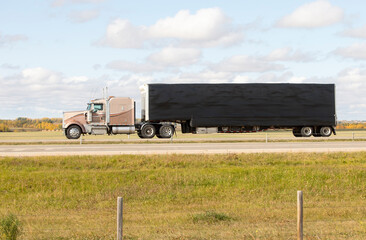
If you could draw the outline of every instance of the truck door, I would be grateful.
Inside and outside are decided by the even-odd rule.
[[[92,123],[99,123],[104,124],[105,122],[105,111],[104,104],[102,103],[93,103],[94,107],[92,113]]]

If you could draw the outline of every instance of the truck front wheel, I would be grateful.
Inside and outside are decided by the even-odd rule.
[[[145,125],[141,128],[141,130],[139,136],[141,135],[142,138],[152,138],[154,137],[156,133],[156,130],[154,126],[155,125],[147,124]]]
[[[81,135],[81,128],[79,126],[75,125],[72,125],[68,127],[66,131],[66,137],[69,139],[78,139]]]

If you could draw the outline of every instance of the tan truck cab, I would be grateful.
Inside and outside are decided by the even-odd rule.
[[[135,102],[133,99],[125,97],[112,97],[114,96],[104,99],[96,99],[91,101],[88,105],[86,111],[76,111],[64,112],[63,117],[63,129],[67,138],[72,139],[78,139],[81,134],[91,134],[95,135],[110,134],[130,134],[135,132]]]

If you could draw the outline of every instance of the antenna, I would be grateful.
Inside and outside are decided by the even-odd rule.
[[[104,87],[103,90],[103,97],[104,99],[108,99],[108,87]]]

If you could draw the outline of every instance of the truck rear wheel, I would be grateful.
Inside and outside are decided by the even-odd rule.
[[[325,126],[327,127],[321,127],[320,130],[320,135],[323,137],[327,137],[331,136],[332,132],[332,128],[330,127]]]
[[[302,127],[301,129],[301,133],[302,137],[309,137],[313,135],[313,131],[314,132],[312,127]]]
[[[173,136],[174,132],[174,127],[171,125],[162,125],[159,130],[159,134],[161,138],[171,138]]]
[[[75,125],[72,125],[68,127],[66,131],[66,137],[69,139],[78,139],[81,135],[81,128],[79,126]]]
[[[156,129],[155,129],[154,125],[150,124],[145,124],[147,125],[144,125],[141,129],[140,133],[143,139],[144,138],[152,138],[154,137],[156,133]]]

